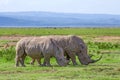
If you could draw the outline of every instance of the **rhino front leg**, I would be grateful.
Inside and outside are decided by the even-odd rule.
[[[43,66],[51,66],[50,61],[50,56],[46,55],[48,56],[44,56],[44,61]]]
[[[17,56],[16,55],[15,62],[15,66],[18,67],[19,66],[20,58]]]
[[[71,53],[69,55],[72,61],[73,65],[77,65],[76,58],[75,54]]]
[[[37,62],[40,67],[41,63],[41,58],[38,58],[37,61]]]

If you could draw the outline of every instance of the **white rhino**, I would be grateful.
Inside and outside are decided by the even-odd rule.
[[[79,60],[81,63],[81,64],[88,65],[89,63],[93,63],[99,61],[102,57],[102,55],[99,59],[95,60],[92,60],[89,56],[87,52],[87,47],[83,40],[82,39],[78,37],[73,35],[63,36],[59,36],[55,35],[57,36],[43,36],[43,38],[47,38],[45,37],[53,39],[55,42],[56,40],[56,42],[59,46],[63,48],[64,52],[64,55],[68,56],[66,57],[68,61],[70,58],[71,58],[73,65],[77,65],[76,59],[76,55],[77,55]]]
[[[95,60],[92,60],[89,56],[87,52],[87,47],[83,40],[80,38],[76,36],[72,35],[68,36],[66,36],[62,38],[61,36],[59,39],[57,37],[56,41],[58,41],[63,40],[60,42],[64,41],[63,42],[62,46],[60,43],[59,45],[61,45],[61,46],[64,50],[68,56],[68,60],[70,57],[74,65],[78,64],[76,63],[76,59],[75,55],[77,55],[79,60],[81,63],[81,64],[88,65],[89,63],[93,63],[99,61],[102,57],[102,55],[99,59]]]
[[[15,60],[16,62],[16,66],[19,66],[19,62],[20,62],[22,66],[26,66],[24,64],[24,60],[27,55],[31,57],[33,60],[37,59],[37,61],[39,64],[40,65],[41,65],[41,61],[40,61],[43,56],[44,58],[44,65],[48,66],[52,65],[50,63],[50,57],[52,57],[52,56],[56,58],[57,62],[60,66],[66,66],[67,62],[65,58],[64,57],[63,49],[56,44],[55,41],[50,38],[44,37],[45,38],[39,37],[27,37],[29,38],[24,38],[19,41],[18,42],[16,46],[16,56]]]

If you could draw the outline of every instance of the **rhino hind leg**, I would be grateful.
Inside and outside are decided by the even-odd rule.
[[[19,66],[19,62],[20,60],[19,56],[16,56],[15,61],[16,62],[15,65],[17,68]]]
[[[20,62],[21,66],[24,67],[25,67],[24,62],[21,57]]]
[[[23,61],[21,57],[21,56],[16,55],[15,62],[15,66],[18,67],[20,62],[21,65],[23,65]]]
[[[35,59],[32,58],[31,62],[29,63],[32,65],[34,65]]]
[[[19,65],[19,61],[21,65],[21,66],[25,67],[24,62],[24,60],[22,58],[18,57],[16,57],[16,63],[15,64],[17,68]]]
[[[27,55],[25,54],[24,53],[20,59],[21,66],[25,67],[24,61]]]
[[[23,54],[21,55],[16,55],[15,61],[16,63],[15,62],[16,67],[18,67],[20,62],[21,66],[25,67],[24,62],[26,55],[27,54]]]
[[[38,58],[37,61],[38,65],[41,66],[41,58]]]

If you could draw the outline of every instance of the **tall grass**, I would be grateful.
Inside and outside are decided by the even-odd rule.
[[[4,49],[0,49],[0,60],[4,61],[5,62],[6,62],[14,60],[15,56],[15,48],[14,47],[10,47],[6,49],[2,48]]]

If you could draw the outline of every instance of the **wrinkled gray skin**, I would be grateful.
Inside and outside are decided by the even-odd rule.
[[[64,57],[63,49],[61,47],[57,46],[57,44],[53,40],[49,38],[35,37],[31,37],[27,38],[24,38],[19,41],[16,46],[16,56],[15,60],[16,62],[16,66],[19,66],[19,61],[23,67],[24,65],[25,67],[24,60],[27,55],[31,57],[33,60],[34,63],[35,58],[40,66],[41,65],[41,61],[40,61],[43,56],[44,58],[44,64],[42,65],[47,66],[51,66],[50,61],[50,57],[55,57],[57,61],[57,63],[61,66],[66,66],[67,64],[67,62],[65,58]]]
[[[69,45],[66,45],[66,47],[64,47],[65,52],[66,50],[66,54],[68,54],[68,55],[71,59],[74,65],[78,64],[76,62],[75,55],[77,55],[79,60],[81,63],[81,64],[88,65],[89,63],[93,63],[99,61],[102,57],[102,55],[99,59],[95,60],[92,60],[89,56],[87,52],[87,47],[83,40],[80,38],[76,36],[67,36],[67,39],[66,39]]]
[[[95,60],[92,60],[89,56],[87,52],[87,47],[83,40],[82,39],[78,37],[73,35],[68,35],[70,36],[44,36],[45,39],[45,37],[50,38],[55,40],[53,41],[57,41],[56,42],[59,46],[63,48],[64,52],[64,55],[68,57],[66,57],[68,61],[70,58],[71,58],[73,65],[77,65],[76,59],[76,55],[77,55],[79,60],[81,64],[86,65],[90,64],[88,63],[93,63],[99,61],[102,57],[102,55],[99,59]]]

